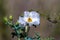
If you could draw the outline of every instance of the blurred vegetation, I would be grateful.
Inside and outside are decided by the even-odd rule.
[[[3,5],[5,4],[3,4],[4,0],[0,0],[0,32],[1,30],[0,34],[1,32],[0,36],[1,34],[1,39],[0,40],[8,40],[7,32],[6,28],[7,29],[6,25],[3,23],[3,19],[5,15],[6,17],[6,12]]]

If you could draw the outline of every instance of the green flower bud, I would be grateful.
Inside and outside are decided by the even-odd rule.
[[[13,16],[9,16],[9,19],[12,20],[13,18]]]
[[[7,17],[4,17],[4,21],[8,22],[6,21],[8,21]]]

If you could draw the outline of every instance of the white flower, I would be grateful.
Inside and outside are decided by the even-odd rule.
[[[40,16],[38,12],[34,11],[28,12],[30,11],[24,11],[24,16],[23,17],[19,17],[19,18],[18,22],[24,25],[26,25],[28,22],[29,26],[32,26],[34,24],[35,25],[39,25],[40,23]]]

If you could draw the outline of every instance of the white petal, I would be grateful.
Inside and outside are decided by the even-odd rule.
[[[33,22],[38,21],[40,21],[40,18],[32,18],[32,20]]]
[[[40,17],[38,12],[35,11],[31,11],[30,14],[31,17],[35,17],[39,18]]]
[[[28,17],[25,17],[23,18],[26,23],[28,18]]]
[[[26,23],[23,19],[23,17],[19,17],[18,23],[19,22],[21,24],[26,25]]]
[[[24,17],[28,17],[30,13],[29,11],[24,11]]]
[[[41,24],[40,23],[40,21],[36,21],[32,24],[37,25]]]
[[[34,24],[35,25],[39,25],[40,23],[40,19],[36,18],[35,17],[31,23],[29,23],[29,26],[32,26]]]
[[[40,24],[40,19],[38,18],[36,18],[32,21],[34,21],[33,24],[38,25]]]

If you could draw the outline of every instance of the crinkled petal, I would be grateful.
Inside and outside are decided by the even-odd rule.
[[[23,19],[23,17],[19,17],[19,18],[18,22],[23,25],[26,25],[26,23]]]
[[[37,25],[41,24],[40,23],[40,21],[36,21],[32,24]]]
[[[29,11],[24,11],[24,17],[28,17],[30,13]]]
[[[35,17],[39,18],[40,17],[38,12],[35,11],[31,11],[30,14],[31,17]]]
[[[40,24],[40,18],[36,18],[33,20],[33,24],[38,25]]]

